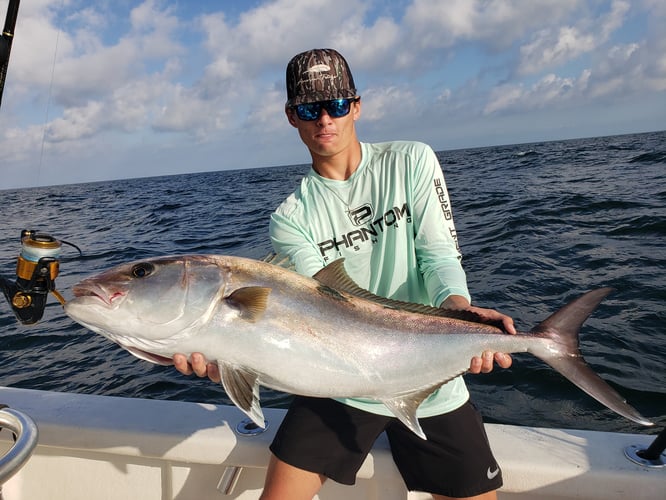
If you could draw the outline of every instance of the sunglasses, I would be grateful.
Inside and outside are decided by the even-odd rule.
[[[300,104],[292,107],[299,119],[305,121],[312,121],[318,119],[321,115],[322,109],[325,109],[328,115],[332,118],[338,118],[346,116],[350,111],[352,102],[358,102],[359,97],[346,99],[342,98],[324,101]]]

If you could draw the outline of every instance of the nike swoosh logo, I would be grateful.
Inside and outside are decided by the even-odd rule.
[[[491,471],[490,466],[487,470],[487,478],[490,480],[494,479],[499,473],[500,471],[499,467],[496,466],[496,469],[493,471]]]

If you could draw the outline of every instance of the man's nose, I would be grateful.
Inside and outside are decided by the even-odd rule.
[[[322,107],[319,117],[317,119],[317,123],[327,123],[332,121],[332,119],[328,113],[325,108]]]

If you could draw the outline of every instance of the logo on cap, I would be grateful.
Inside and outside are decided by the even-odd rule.
[[[331,71],[331,67],[325,64],[317,64],[307,69],[309,70],[305,70],[310,73],[319,72],[327,72]]]

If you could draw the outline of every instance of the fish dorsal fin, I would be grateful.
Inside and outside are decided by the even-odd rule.
[[[313,277],[318,282],[339,292],[345,292],[354,296],[375,302],[390,308],[400,309],[425,314],[436,314],[437,308],[429,306],[385,298],[372,293],[358,286],[347,273],[344,266],[344,258],[340,258],[329,264],[316,273]]]
[[[347,273],[344,267],[344,258],[340,258],[329,264],[316,273],[313,277],[318,282],[339,292],[344,292],[360,298],[372,301],[389,308],[395,309],[399,309],[414,313],[458,319],[471,322],[498,325],[494,322],[484,321],[480,316],[473,312],[464,310],[445,309],[409,302],[391,299],[379,296],[360,287],[353,280]]]
[[[438,386],[432,387],[404,396],[388,399],[382,399],[381,402],[405,425],[418,436],[425,440],[427,438],[420,425],[416,414],[417,410],[420,405],[427,397],[431,395]]]
[[[271,289],[266,287],[251,286],[239,288],[223,299],[232,306],[241,310],[241,317],[249,321],[254,322],[263,314],[266,309],[268,299]]]
[[[281,267],[285,269],[291,270],[295,270],[295,266],[291,260],[289,256],[282,254],[278,254],[274,252],[271,252],[262,259],[262,261],[267,263]]]
[[[221,382],[225,391],[234,404],[251,418],[253,422],[261,428],[265,428],[265,420],[260,405],[259,385],[257,381],[257,374],[246,369],[219,362],[218,363],[219,370],[221,377]]]

